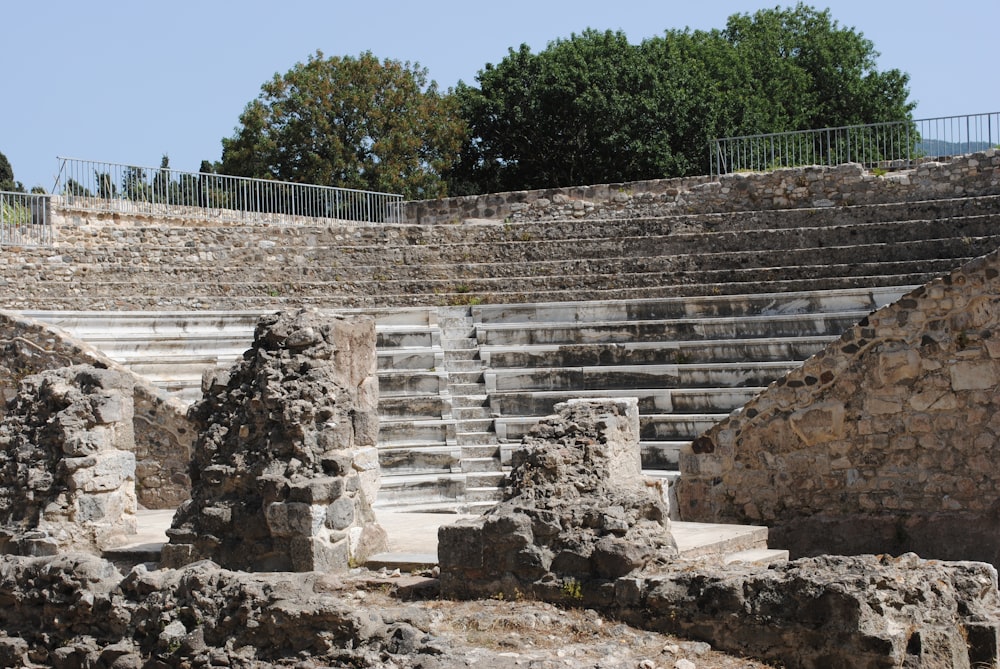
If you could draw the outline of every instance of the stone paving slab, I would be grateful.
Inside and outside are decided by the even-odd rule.
[[[437,561],[437,528],[475,515],[446,513],[416,513],[376,510],[378,520],[389,535],[389,552],[372,556],[368,563],[370,567],[408,570],[433,566]],[[683,522],[673,521],[671,526],[681,557],[701,557],[767,549],[767,527]],[[138,532],[128,544],[104,552],[107,557],[122,557],[133,555],[143,561],[155,561],[166,538],[166,533],[175,511],[171,510],[140,510],[137,515]]]

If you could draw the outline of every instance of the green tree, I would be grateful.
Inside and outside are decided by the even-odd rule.
[[[896,69],[878,72],[874,44],[853,28],[842,28],[827,10],[820,11],[800,3],[795,8],[762,10],[753,14],[733,15],[722,34],[747,69],[740,82],[740,97],[751,104],[756,113],[745,125],[758,124],[757,132],[774,132],[902,120],[908,120],[916,103],[908,101],[908,75]]]
[[[304,63],[299,63],[286,73],[263,84],[261,95],[246,106],[234,137],[223,139],[222,174],[400,193],[411,198],[430,198],[445,194],[445,184],[440,173],[455,160],[466,130],[452,95],[439,93],[436,83],[428,81],[425,68],[393,60],[380,61],[368,51],[357,57],[325,57],[318,51]]]
[[[842,28],[829,14],[800,3],[793,8],[778,8],[730,16],[725,29],[707,31],[673,30],[631,46],[622,33],[589,30],[565,40],[556,40],[536,55],[523,45],[496,65],[489,64],[477,74],[478,87],[460,84],[456,92],[471,133],[449,175],[452,192],[469,193],[613,182],[708,173],[708,141],[713,138],[911,119],[914,103],[908,101],[908,76],[897,70],[877,71],[875,46],[854,28]]]
[[[22,183],[14,179],[14,174],[13,169],[7,157],[0,151],[0,191],[17,192],[24,192],[24,187]]]
[[[472,134],[449,177],[456,191],[504,190],[599,182],[611,174],[624,181],[644,174],[664,135],[663,129],[653,128],[639,110],[653,74],[622,32],[587,30],[582,34],[551,42],[546,50],[534,55],[527,45],[509,51],[507,57],[496,65],[489,64],[477,75],[478,89],[461,83],[456,92]]]

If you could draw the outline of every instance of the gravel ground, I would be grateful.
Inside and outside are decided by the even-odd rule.
[[[360,606],[375,608],[387,620],[405,621],[425,634],[421,639],[439,652],[402,654],[384,657],[379,666],[390,668],[452,669],[459,667],[551,669],[566,667],[615,669],[769,669],[771,665],[714,651],[709,644],[638,629],[604,617],[594,610],[564,609],[544,602],[485,600],[459,602],[434,598],[434,580],[404,576],[396,578],[383,576],[362,577],[362,583],[353,588],[345,582],[345,595],[355,598]]]

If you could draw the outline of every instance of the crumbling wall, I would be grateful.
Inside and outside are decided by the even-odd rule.
[[[557,413],[535,426],[512,457],[512,469],[504,500],[479,518],[439,528],[439,554],[442,594],[459,598],[528,595],[549,600],[581,601],[594,605],[608,605],[614,588],[593,587],[594,583],[611,584],[617,577],[663,564],[678,554],[670,531],[667,504],[661,487],[644,482],[640,464],[638,405],[636,398],[616,399],[573,400],[556,406]]]
[[[994,252],[920,288],[866,318],[839,339],[695,441],[681,456],[681,479],[676,488],[681,519],[768,524],[773,542],[798,554],[914,551],[925,557],[984,560],[1000,565],[1000,542],[995,531],[1000,509],[1000,469],[995,456],[1000,440],[1000,254]]]
[[[98,551],[119,544],[136,531],[135,462],[132,426],[133,411],[131,378],[118,372],[86,366],[72,366],[48,371],[22,379],[20,392],[9,405],[9,411],[0,424],[0,552],[30,555],[52,555],[65,550]]]
[[[131,377],[134,393],[133,398],[137,497],[140,504],[151,509],[174,508],[189,497],[190,481],[187,472],[193,437],[183,404],[88,345],[54,328],[33,319],[7,312],[0,312],[0,417],[5,410],[3,405],[17,395],[19,382],[27,376],[44,371],[79,364],[88,364],[101,369],[110,369]]]
[[[372,508],[380,483],[377,449],[378,419],[374,320],[367,316],[350,319],[305,312],[264,316],[256,328],[253,346],[234,367],[204,381],[205,397],[189,411],[198,433],[191,465],[192,498],[177,511],[162,558],[163,564],[177,566],[208,557],[226,568],[262,571],[298,571],[343,569],[363,562],[368,555],[386,550],[386,534],[375,520]]]
[[[997,666],[1000,613],[996,571],[985,563],[924,561],[912,553],[895,558],[884,556],[828,556],[801,559],[767,569],[737,565],[727,566],[680,562],[649,579],[621,579],[617,585],[618,615],[634,624],[709,642],[715,647],[733,654],[753,656],[792,669],[822,669],[841,666],[856,669],[897,669],[907,667],[962,669]]]

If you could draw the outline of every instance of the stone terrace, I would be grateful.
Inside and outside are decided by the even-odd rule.
[[[507,440],[516,440],[528,425],[568,396],[639,396],[645,468],[675,469],[678,449],[869,313],[908,290],[1000,246],[1000,153],[991,151],[884,177],[866,174],[857,166],[784,170],[779,173],[519,193],[411,204],[409,225],[364,225],[308,221],[246,226],[188,219],[133,219],[56,208],[57,240],[54,248],[5,248],[2,253],[0,303],[61,325],[170,389],[191,396],[203,368],[228,363],[245,348],[257,314],[291,306],[372,313],[378,328],[382,465],[386,469],[381,503],[472,506],[494,500]]]

